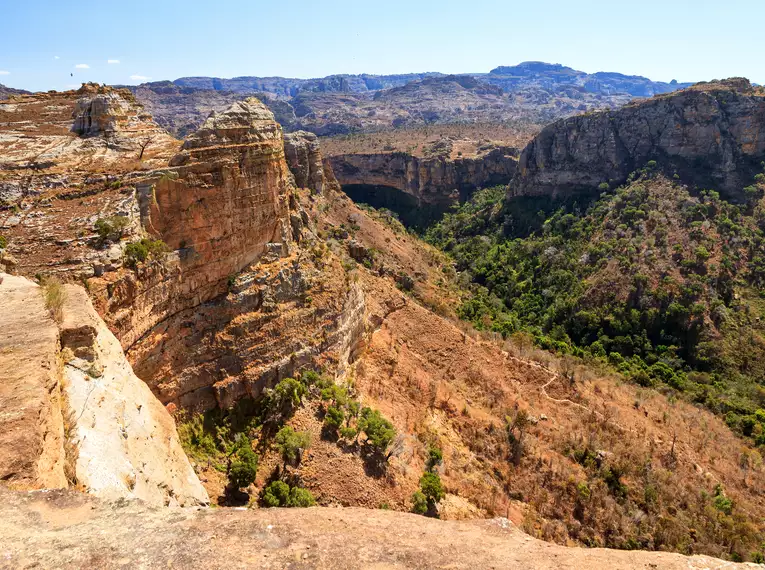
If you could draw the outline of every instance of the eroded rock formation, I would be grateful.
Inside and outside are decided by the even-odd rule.
[[[514,148],[501,146],[485,148],[475,156],[451,156],[451,147],[448,143],[445,148],[426,156],[416,156],[405,152],[349,154],[332,156],[328,158],[338,182],[343,186],[374,186],[391,188],[411,196],[418,206],[447,208],[477,188],[508,183],[516,172],[518,151]],[[353,198],[363,202],[363,190],[359,190],[359,195]]]
[[[130,273],[122,275],[112,286],[105,312],[124,347],[128,347],[159,322],[182,311],[199,305],[226,292],[229,278],[262,256],[270,243],[281,244],[275,248],[286,253],[290,236],[288,205],[289,172],[285,163],[281,130],[270,112],[255,99],[235,103],[227,112],[211,115],[200,130],[185,142],[182,151],[170,161],[175,167],[153,173],[135,185],[142,225],[149,234],[164,241],[172,252],[164,264],[141,271],[139,276]]]
[[[561,120],[547,127],[529,143],[521,155],[518,174],[511,187],[511,195],[559,195],[579,191],[592,192],[602,183],[613,185],[623,182],[629,174],[654,159],[671,176],[676,174],[685,181],[702,188],[715,188],[729,198],[742,199],[743,189],[762,168],[760,164],[765,155],[765,90],[753,87],[744,78],[698,85],[680,92],[630,104],[618,110],[597,112]]]
[[[144,382],[136,377],[125,357],[119,342],[109,330],[93,308],[83,287],[68,285],[64,289],[63,319],[60,328],[64,374],[63,389],[67,410],[76,482],[90,493],[109,499],[136,497],[150,504],[187,506],[209,503],[208,498],[179,443],[174,421]]]
[[[285,153],[289,167],[293,174],[297,185],[302,188],[309,188],[314,192],[320,194],[324,188],[324,168],[318,138],[315,134],[304,131],[298,131],[293,133],[285,134],[284,141]]]
[[[200,130],[187,140],[168,168],[155,171],[135,183],[142,228],[153,238],[161,238],[170,251],[131,270],[109,272],[90,283],[100,311],[123,344],[138,372],[163,403],[194,409],[229,406],[241,397],[254,395],[302,366],[328,359],[341,368],[352,352],[353,337],[364,334],[364,298],[344,278],[344,271],[336,259],[324,271],[324,262],[311,261],[299,244],[313,233],[311,221],[301,207],[285,156],[282,131],[267,108],[255,98],[233,104],[227,111],[212,114]],[[302,185],[320,193],[332,181],[331,172],[325,172],[316,140],[310,133],[289,137],[292,170]]]
[[[60,371],[57,357],[59,340],[57,327],[46,308],[39,287],[27,279],[0,273],[0,479],[15,488],[54,488],[68,486],[64,468],[64,435],[60,389]]]
[[[127,90],[117,90],[93,84],[85,84],[76,92],[80,96],[77,101],[72,115],[74,120],[71,131],[81,136],[113,135],[123,131],[134,133],[142,130],[146,135],[154,135],[161,132],[148,113],[140,112],[136,113],[136,105],[133,95]]]

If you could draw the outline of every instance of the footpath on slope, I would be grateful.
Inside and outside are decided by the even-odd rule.
[[[688,557],[671,553],[568,548],[530,538],[505,519],[462,521],[442,521],[394,511],[351,508],[265,509],[213,509],[149,508],[138,501],[105,502],[93,497],[66,490],[15,492],[0,488],[0,568],[211,568],[415,568],[585,569],[589,570],[642,569],[727,569],[748,567],[704,556]]]

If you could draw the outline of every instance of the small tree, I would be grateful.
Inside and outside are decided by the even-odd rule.
[[[344,418],[345,416],[342,408],[334,405],[327,409],[324,419],[324,429],[328,435],[336,436],[338,430],[343,424]]]
[[[439,465],[443,462],[443,454],[440,448],[434,447],[430,447],[428,451],[428,458],[426,462],[426,467],[428,471],[432,471]]]
[[[511,460],[515,465],[519,464],[524,451],[524,438],[526,430],[531,423],[530,417],[526,411],[521,409],[516,412],[513,419],[506,415],[506,428],[508,440],[510,447],[510,456]]]
[[[266,392],[266,398],[265,403],[266,409],[267,421],[276,422],[281,422],[291,417],[295,410],[300,404],[307,390],[306,385],[299,381],[292,378],[285,378],[278,383],[274,388]]]
[[[284,464],[300,462],[302,456],[302,452],[310,446],[310,434],[307,432],[296,432],[290,426],[285,426],[276,434],[275,441],[283,460]]]
[[[375,452],[383,456],[395,437],[396,433],[393,425],[376,410],[366,407],[361,410],[358,425],[358,429],[366,434],[367,438],[366,443]],[[387,460],[389,456],[384,457]]]
[[[254,482],[256,478],[258,466],[258,456],[253,452],[250,440],[244,436],[238,446],[236,453],[236,459],[231,463],[228,475],[229,481],[229,486],[234,489],[239,489],[248,486]]]
[[[412,504],[413,502],[412,511],[414,513],[424,515],[428,512],[428,504],[427,499],[423,493],[419,490],[412,495]]]
[[[445,492],[440,478],[438,474],[431,472],[425,472],[420,479],[420,490],[414,493],[412,497],[413,505],[413,512],[420,514],[425,514],[430,513],[435,516],[437,512],[437,504],[445,497]]]

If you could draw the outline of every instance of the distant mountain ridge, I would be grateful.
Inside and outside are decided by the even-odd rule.
[[[589,92],[607,95],[622,93],[640,97],[646,97],[687,87],[693,83],[663,82],[653,81],[645,77],[627,75],[615,72],[598,72],[591,74],[562,65],[535,61],[529,61],[513,66],[499,66],[486,73],[466,73],[454,75],[469,76],[500,87],[508,92],[531,83],[557,87],[567,85],[583,87]],[[448,74],[436,72],[385,75],[363,74],[337,74],[319,78],[302,79],[296,78],[243,76],[230,79],[204,76],[179,78],[171,82],[177,86],[211,90],[245,93],[264,92],[280,97],[295,97],[301,92],[338,92],[361,93],[403,86],[413,81],[421,81],[428,78],[443,77]],[[155,83],[142,84],[150,87]]]
[[[562,85],[576,85],[585,88],[588,92],[609,95],[620,93],[626,93],[635,97],[648,97],[658,94],[667,93],[690,86],[694,83],[679,83],[675,80],[669,83],[654,81],[642,76],[628,75],[615,72],[598,72],[591,74],[558,64],[550,64],[542,62],[525,62],[515,66],[501,66],[494,69],[487,75],[475,75],[485,81],[499,86],[508,91],[519,84],[531,82],[536,82],[554,87],[558,87]]]
[[[29,91],[12,88],[6,86],[0,83],[0,100],[8,99],[9,97],[14,95],[29,94]]]
[[[246,76],[227,79],[214,77],[184,77],[171,81],[152,82],[129,87],[161,125],[181,137],[197,129],[210,112],[223,110],[233,102],[251,96],[257,96],[268,106],[286,131],[307,130],[323,136],[424,126],[430,124],[506,124],[518,121],[542,126],[557,119],[593,110],[620,107],[636,97],[649,97],[687,87],[692,84],[656,82],[642,76],[630,76],[612,72],[586,73],[563,65],[540,62],[525,62],[515,66],[499,66],[486,73],[449,75],[434,72],[386,75],[361,74],[357,75],[344,74],[308,79]]]

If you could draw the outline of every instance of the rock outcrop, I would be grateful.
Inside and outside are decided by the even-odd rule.
[[[57,358],[59,338],[57,327],[45,306],[40,287],[25,278],[0,273],[0,480],[16,488],[47,488],[66,487],[63,426],[59,363]]]
[[[445,148],[428,156],[416,156],[405,152],[350,154],[337,155],[327,158],[338,181],[343,187],[354,186],[374,186],[391,188],[410,196],[418,207],[448,208],[477,188],[509,183],[516,171],[518,151],[514,148],[501,146],[487,148],[475,156],[451,156],[451,147],[448,143]],[[363,189],[359,189],[357,195],[352,196],[355,200],[364,202]]]
[[[83,287],[67,285],[48,303],[60,316],[58,324],[52,319],[40,287],[25,278],[0,274],[0,349],[0,405],[0,478],[17,488],[51,488],[73,486],[107,499],[138,498],[152,505],[206,505],[209,500],[180,445],[173,419],[144,383],[135,376],[118,342],[95,311]]]
[[[682,180],[698,187],[717,189],[728,198],[742,199],[744,187],[751,184],[753,175],[762,170],[760,163],[765,157],[765,91],[742,79],[700,84],[680,92],[628,105],[618,110],[598,112],[561,120],[547,127],[529,143],[521,155],[518,174],[510,188],[511,195],[560,195],[577,191],[594,192],[601,183],[620,184],[632,172],[654,159],[669,176],[678,175]]]
[[[192,468],[180,444],[173,419],[143,381],[136,377],[125,357],[119,342],[109,330],[93,308],[86,292],[82,287],[67,284],[64,288],[63,319],[59,328],[64,366],[64,391],[68,412],[70,445],[75,451],[73,459],[76,483],[90,493],[108,499],[139,498],[150,504],[190,506],[209,503],[208,497]]]
[[[170,161],[173,167],[153,173],[135,185],[142,225],[149,234],[162,240],[172,252],[161,266],[145,269],[139,279],[128,273],[113,288],[104,312],[109,315],[110,324],[126,349],[161,321],[182,311],[199,305],[227,291],[229,278],[260,258],[272,242],[286,252],[290,238],[288,206],[289,171],[284,160],[282,132],[272,115],[256,98],[234,104],[225,112],[211,115],[200,130],[184,143],[183,150]]]
[[[285,134],[284,141],[285,153],[288,165],[295,178],[298,187],[311,189],[314,193],[322,194],[325,184],[325,177],[322,156],[318,139],[315,134],[304,131],[298,131],[293,133]]]
[[[529,537],[505,518],[476,521],[442,521],[394,511],[351,508],[269,509],[149,509],[138,503],[116,505],[68,491],[21,493],[0,489],[0,534],[3,538],[3,561],[11,568],[29,567],[71,569],[94,567],[106,569],[129,568],[201,567],[220,570],[235,567],[286,568],[457,568],[497,568],[535,570],[547,569],[632,570],[639,568],[733,570],[750,566],[698,555],[689,557],[668,552],[644,552],[595,548],[568,548]]]
[[[301,209],[293,177],[286,163],[282,131],[269,110],[255,98],[235,103],[224,112],[212,114],[198,132],[189,137],[168,168],[149,173],[135,185],[142,227],[153,238],[161,238],[169,251],[130,270],[107,273],[90,283],[98,308],[126,350],[137,371],[163,403],[195,410],[229,406],[242,397],[259,395],[260,391],[303,366],[328,359],[340,367],[352,350],[353,314],[360,314],[363,329],[364,301],[344,279],[344,272],[336,260],[333,274],[326,274],[298,248],[305,235],[312,235],[311,221]],[[317,142],[310,134],[291,137],[292,167],[305,185],[320,193],[334,179],[323,169]]]

